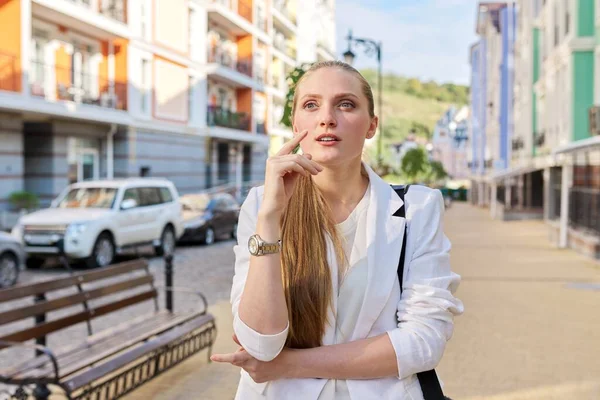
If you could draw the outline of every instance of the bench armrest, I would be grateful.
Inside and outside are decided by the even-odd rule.
[[[51,360],[54,371],[54,382],[59,382],[59,369],[57,360],[55,356],[51,350],[47,347],[41,345],[35,344],[29,344],[20,342],[16,342],[0,340],[0,348],[11,347],[19,347],[28,348],[32,349],[37,350],[45,354]],[[24,384],[31,383],[35,383],[40,381],[40,379],[31,379],[30,383],[28,379],[12,379],[10,375],[4,375],[4,372],[9,372],[10,370],[0,371],[0,382],[8,384],[19,383]],[[15,370],[15,373],[20,372],[19,370]]]
[[[179,286],[171,286],[159,285],[155,285],[156,288],[161,288],[167,291],[182,293],[193,294],[197,295],[201,300],[203,304],[204,308],[203,314],[204,313],[206,313],[208,309],[208,305],[207,300],[203,293],[195,289]]]

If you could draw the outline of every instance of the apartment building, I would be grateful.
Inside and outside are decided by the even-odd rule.
[[[598,22],[600,18],[600,3],[596,0],[518,0],[516,4],[516,35],[514,43],[514,101],[512,106],[514,130],[510,145],[510,162],[506,169],[489,174],[480,182],[484,189],[484,197],[489,198],[492,216],[504,219],[525,218],[543,219],[549,227],[549,238],[559,247],[571,247],[593,257],[600,257],[600,45],[598,39]],[[479,82],[480,86],[493,84],[492,79],[488,77]],[[480,70],[473,69],[473,76],[481,76]],[[481,3],[479,7],[489,10],[489,4]],[[471,49],[472,55],[480,48],[479,44]],[[477,128],[474,117],[472,130]],[[489,136],[480,140],[488,141]]]
[[[0,141],[0,209],[9,207],[7,199],[11,192],[25,190],[37,193],[45,205],[70,182],[89,179],[135,176],[149,176],[170,178],[182,193],[197,191],[225,184],[237,186],[241,195],[245,188],[262,181],[271,138],[290,136],[289,131],[278,125],[287,90],[285,76],[300,62],[334,57],[334,0],[311,0],[324,11],[317,20],[292,0],[5,0],[0,3]],[[305,40],[301,32],[320,32]]]

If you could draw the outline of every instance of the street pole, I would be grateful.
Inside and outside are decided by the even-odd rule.
[[[378,106],[379,110],[378,121],[379,136],[377,139],[377,166],[379,170],[382,165],[382,154],[383,122],[382,83],[382,42],[378,42],[371,39],[359,38],[354,38],[350,29],[347,37],[348,45],[348,50],[343,54],[345,59],[348,64],[352,65],[355,55],[352,49],[352,44],[355,44],[364,47],[367,55],[376,55],[378,63]]]

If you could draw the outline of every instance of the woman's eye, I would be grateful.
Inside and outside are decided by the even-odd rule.
[[[316,107],[316,103],[312,102],[309,102],[304,105],[305,110],[306,109],[310,109]]]
[[[353,108],[354,106],[354,104],[353,103],[348,101],[344,101],[339,105],[345,108]]]

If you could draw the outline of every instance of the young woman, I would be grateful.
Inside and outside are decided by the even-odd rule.
[[[453,296],[461,278],[451,271],[449,261],[450,244],[442,228],[443,200],[440,191],[413,185],[406,195],[406,218],[392,216],[404,203],[392,188],[361,160],[365,140],[374,136],[378,124],[371,88],[357,70],[340,61],[315,63],[298,82],[293,102],[293,138],[275,156],[268,158],[264,186],[252,189],[244,203],[239,217],[234,281],[231,295],[236,341],[242,347],[236,353],[212,356],[212,361],[227,362],[242,368],[236,399],[300,399],[304,400],[375,399],[423,399],[416,373],[432,369],[438,364],[453,332],[453,317],[462,313],[464,305]],[[405,225],[409,224],[402,298],[397,273]],[[303,154],[291,154],[299,143]]]

